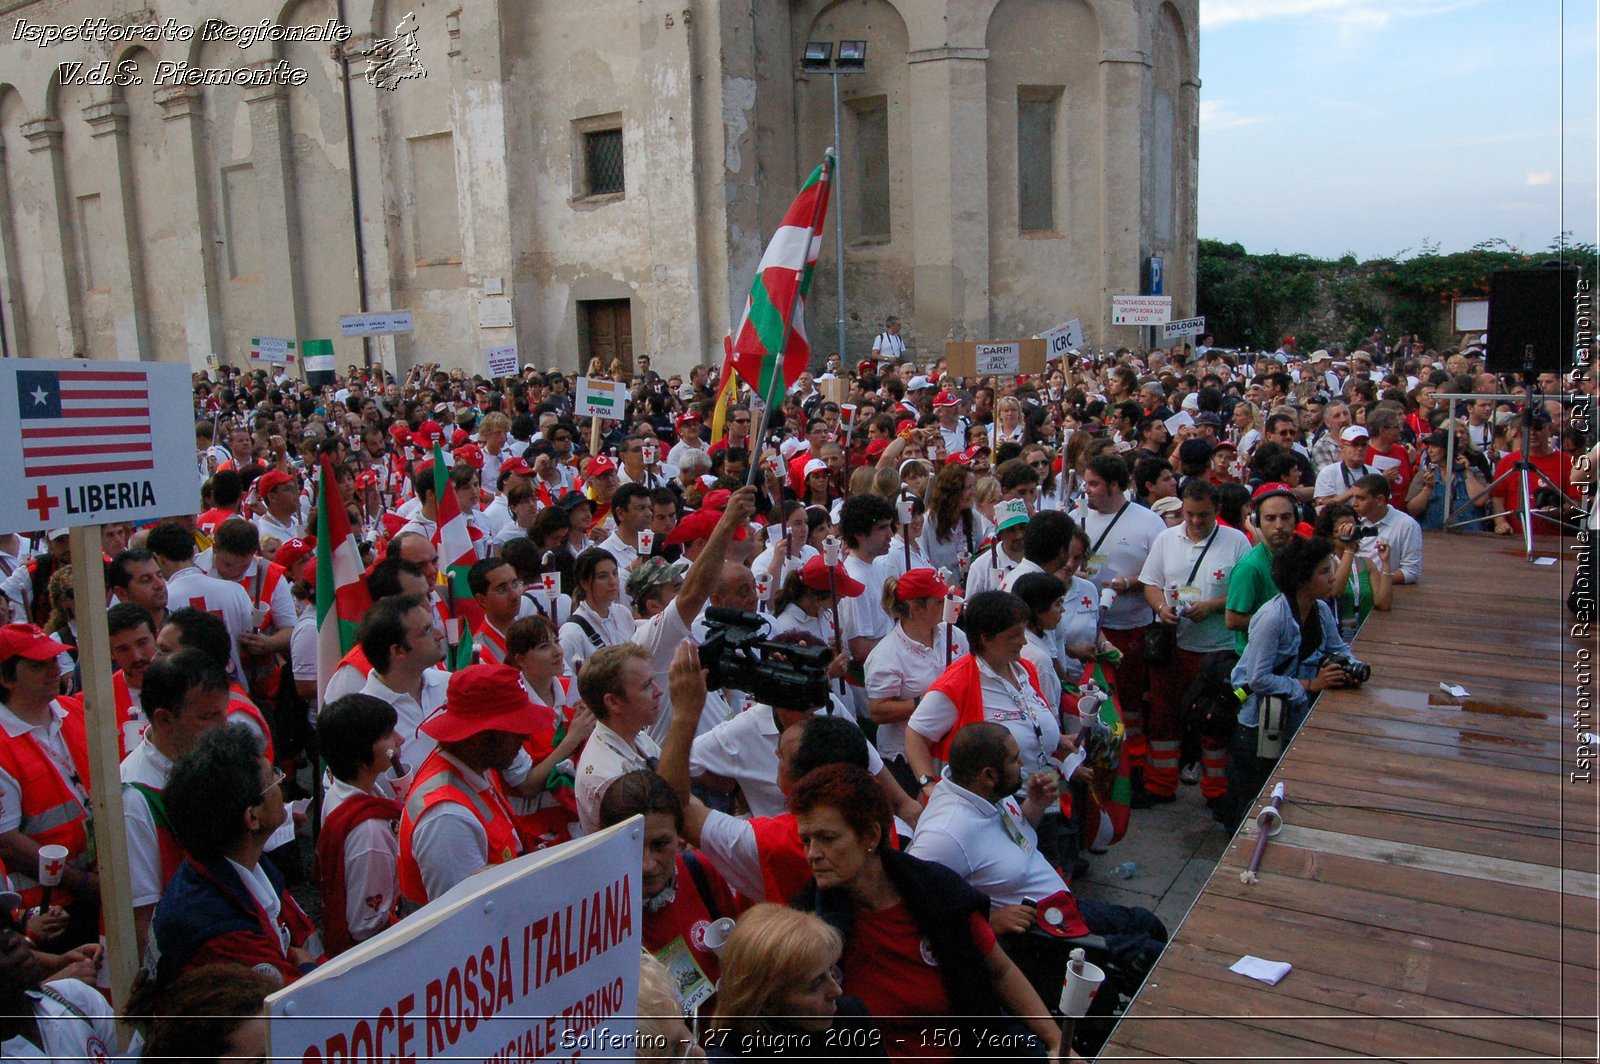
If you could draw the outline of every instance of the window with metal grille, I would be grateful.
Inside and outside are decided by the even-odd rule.
[[[588,196],[624,193],[625,189],[622,129],[618,128],[584,133],[585,170]]]

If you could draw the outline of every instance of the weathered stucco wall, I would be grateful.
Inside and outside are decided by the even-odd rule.
[[[796,0],[788,5],[676,0],[148,0],[40,0],[0,14],[0,314],[10,355],[244,362],[251,336],[332,337],[341,366],[372,354],[401,371],[420,361],[481,370],[484,349],[515,341],[525,362],[572,368],[586,358],[585,300],[628,300],[634,349],[667,370],[720,359],[721,339],[740,312],[764,244],[803,178],[833,141],[831,80],[798,69],[805,40],[866,39],[867,71],[841,79],[847,349],[860,356],[891,312],[906,318],[912,348],[935,356],[946,339],[1025,334],[1078,314],[1096,342],[1136,342],[1109,326],[1109,295],[1137,291],[1146,257],[1162,254],[1177,314],[1193,311],[1198,36],[1195,0]],[[183,40],[35,43],[16,39],[16,25],[79,26],[88,18],[200,28],[210,20],[304,26],[342,18],[353,34],[344,44]],[[1019,100],[1054,99],[1051,228],[1025,232],[1019,223]],[[348,101],[340,59],[389,36],[412,13],[425,76],[383,90],[364,81],[365,59],[351,59]],[[161,64],[303,71],[303,83],[248,86],[154,84]],[[625,190],[590,196],[584,181],[583,134],[621,127]],[[830,223],[807,322],[818,357],[835,348],[835,257]],[[368,310],[412,309],[416,332],[368,340],[339,338],[338,317],[362,306],[362,273]],[[513,325],[481,326],[481,301],[509,299]],[[72,84],[104,60],[125,84]],[[860,148],[877,137],[882,157],[862,158]]]

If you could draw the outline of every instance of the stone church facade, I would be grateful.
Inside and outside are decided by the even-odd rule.
[[[719,361],[768,236],[834,136],[831,79],[800,68],[806,41],[867,41],[865,70],[839,79],[848,355],[860,358],[889,313],[904,317],[911,349],[933,357],[948,339],[1015,338],[1079,316],[1092,345],[1137,344],[1137,330],[1110,326],[1110,296],[1142,292],[1150,256],[1160,256],[1175,318],[1195,313],[1198,0],[171,0],[39,0],[7,5],[0,15],[0,333],[7,356],[246,363],[252,337],[331,338],[340,368],[370,355],[401,371],[426,361],[482,372],[486,350],[515,343],[523,363],[574,369],[592,358],[650,356],[659,370]],[[836,348],[835,257],[831,218],[806,321],[818,356]],[[342,338],[341,314],[410,309],[414,332]]]

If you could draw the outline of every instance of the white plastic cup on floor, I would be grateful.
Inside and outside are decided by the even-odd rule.
[[[715,953],[719,953],[726,943],[735,926],[735,920],[730,917],[723,917],[709,923],[704,933],[703,940],[706,947]]]
[[[1075,973],[1069,964],[1059,1006],[1064,1016],[1074,1019],[1083,1019],[1094,996],[1105,980],[1105,973],[1100,967],[1088,962],[1084,962],[1082,975]]]

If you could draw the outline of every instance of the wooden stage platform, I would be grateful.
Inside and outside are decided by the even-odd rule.
[[[1595,654],[1595,635],[1575,639],[1564,601],[1573,569],[1570,553],[1559,566],[1531,566],[1506,539],[1427,534],[1424,580],[1397,590],[1394,611],[1374,614],[1356,640],[1356,654],[1373,666],[1373,681],[1359,691],[1333,691],[1322,698],[1273,777],[1286,785],[1282,832],[1268,843],[1257,886],[1240,882],[1257,840],[1250,822],[1233,842],[1099,1059],[1361,1059],[1438,1060],[1596,1060],[1600,786],[1593,746],[1581,751],[1577,734],[1596,728],[1593,678],[1575,670],[1580,646]],[[1275,987],[1232,973],[1228,967],[1245,954],[1293,963],[1293,971]],[[1470,697],[1456,700],[1440,691],[1440,681],[1464,686]],[[1575,729],[1573,711],[1582,705],[1592,716]]]

